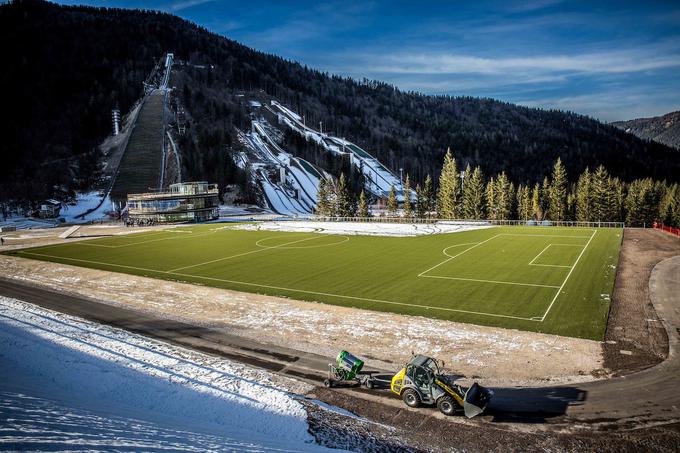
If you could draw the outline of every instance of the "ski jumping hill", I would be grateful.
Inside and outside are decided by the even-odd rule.
[[[145,101],[126,147],[111,193],[111,198],[114,203],[126,201],[128,193],[148,192],[151,188],[159,185],[163,152],[163,140],[164,128],[163,121],[164,99],[165,95],[164,91],[158,89],[151,92],[147,97]]]

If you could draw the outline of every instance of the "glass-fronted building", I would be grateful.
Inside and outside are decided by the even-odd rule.
[[[204,182],[184,182],[170,185],[167,192],[128,194],[128,217],[134,221],[153,221],[159,223],[186,222],[199,222],[217,219],[219,215],[219,191],[217,185]]]

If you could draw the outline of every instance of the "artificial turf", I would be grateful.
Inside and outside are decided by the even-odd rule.
[[[622,229],[605,229],[538,227],[497,227],[456,233],[409,237],[345,236],[325,234],[238,230],[218,224],[187,226],[170,230],[94,239],[13,251],[13,255],[132,274],[326,303],[548,333],[599,340],[603,338],[616,271],[622,234]]]

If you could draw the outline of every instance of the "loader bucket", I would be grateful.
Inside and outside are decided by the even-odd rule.
[[[467,418],[471,418],[482,413],[493,395],[492,391],[481,386],[476,383],[474,383],[466,392],[464,400],[464,412]]]

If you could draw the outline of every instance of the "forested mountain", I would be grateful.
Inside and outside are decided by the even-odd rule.
[[[97,145],[110,131],[110,110],[117,106],[124,112],[142,95],[142,82],[162,54],[173,51],[177,59],[202,66],[200,70],[188,69],[173,80],[192,120],[193,139],[183,145],[185,173],[190,178],[207,178],[223,184],[237,177],[227,159],[222,153],[233,144],[234,126],[248,127],[248,118],[233,94],[240,92],[259,92],[276,98],[307,117],[308,121],[359,143],[392,168],[403,167],[414,182],[423,181],[428,173],[436,180],[448,146],[461,164],[480,165],[488,175],[505,170],[512,181],[534,183],[549,174],[556,157],[560,157],[571,177],[602,163],[612,175],[627,180],[640,177],[674,180],[680,179],[680,155],[677,150],[632,136],[612,126],[573,113],[526,108],[489,99],[423,95],[399,90],[385,83],[354,80],[328,75],[275,56],[258,52],[172,15],[149,11],[60,6],[36,0],[17,1],[0,6],[0,49],[4,58],[0,79],[4,113],[0,128],[2,163],[0,170],[0,199],[35,199],[49,195],[56,186],[76,188],[88,185],[96,175]]]
[[[676,111],[661,116],[648,118],[641,118],[625,121],[613,122],[611,124],[625,131],[647,140],[652,140],[675,148],[680,149],[680,111]]]

